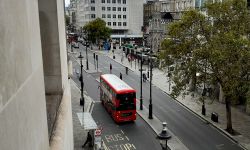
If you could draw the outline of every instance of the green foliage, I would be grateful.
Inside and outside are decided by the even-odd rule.
[[[70,17],[67,15],[65,15],[65,22],[66,26],[69,26],[70,22]]]
[[[205,10],[207,10],[207,14],[205,15],[196,10],[190,10],[184,13],[180,21],[175,22],[169,25],[169,37],[161,43],[164,50],[161,54],[161,58],[165,60],[165,64],[168,65],[175,64],[175,70],[172,77],[174,84],[172,95],[175,97],[186,91],[186,86],[191,80],[194,87],[205,85],[214,85],[219,83],[221,86],[225,96],[227,106],[245,96],[248,104],[249,103],[250,83],[250,15],[247,9],[245,0],[229,0],[221,2],[214,0],[216,2],[208,1],[205,6]],[[228,131],[232,131],[231,113],[230,107],[226,107],[228,122],[227,127]],[[196,76],[198,72],[200,76]]]
[[[110,28],[106,27],[106,22],[103,20],[99,18],[96,19],[90,22],[83,27],[83,31],[84,30],[87,32],[88,36],[88,40],[89,40],[93,43],[94,43],[99,40],[102,39],[106,39],[110,38],[111,32],[112,30]]]
[[[173,79],[175,83],[174,92],[173,96],[178,96],[191,79],[193,80],[195,85],[197,86],[204,82],[208,84],[220,83],[226,96],[232,100],[237,100],[241,93],[243,95],[247,92],[246,88],[242,88],[249,84],[249,80],[245,80],[249,77],[250,64],[249,66],[250,58],[250,44],[249,40],[250,30],[250,20],[249,13],[246,8],[246,2],[243,0],[230,0],[226,1],[213,3],[209,2],[205,5],[207,12],[207,16],[204,15],[196,10],[190,10],[184,13],[180,21],[175,22],[169,25],[169,38],[163,41],[162,46],[165,51],[161,52],[161,56],[165,61],[165,65],[175,64],[176,67]],[[196,73],[200,73],[200,77],[196,77]]]

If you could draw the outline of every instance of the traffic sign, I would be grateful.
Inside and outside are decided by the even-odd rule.
[[[102,131],[101,129],[96,129],[95,132],[95,136],[100,136]]]

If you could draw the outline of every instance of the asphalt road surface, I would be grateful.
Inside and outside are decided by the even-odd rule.
[[[208,124],[199,118],[195,115],[184,108],[160,89],[153,86],[152,93],[153,113],[162,121],[167,121],[167,127],[191,150],[241,150],[242,148],[212,126]],[[99,69],[104,73],[110,73],[109,66],[111,62],[112,66],[112,73],[117,75],[118,77],[121,72],[123,75],[123,80],[127,83],[132,87],[137,90],[137,98],[141,97],[140,96],[140,77],[134,73],[130,71],[128,75],[125,74],[125,67],[118,63],[106,56],[99,54]],[[148,107],[149,103],[149,82],[145,82],[147,83],[143,83],[143,100],[144,107]],[[93,54],[89,51],[88,55],[89,63],[94,64]],[[85,49],[80,45],[80,48],[85,55]],[[85,81],[87,86],[89,81]]]
[[[87,92],[90,97],[95,101],[93,110],[92,115],[97,124],[103,128],[102,134],[102,138],[104,142],[104,147],[108,150],[133,150],[137,149],[142,150],[156,150],[161,149],[160,144],[156,137],[157,136],[147,123],[138,115],[136,121],[132,122],[116,124],[111,117],[107,112],[100,102],[99,97],[99,88],[98,90],[99,83],[95,79],[99,77],[99,73],[93,73],[89,74],[83,71],[84,85]],[[79,74],[75,72],[72,78],[80,88],[80,83],[78,79]],[[81,66],[75,61],[73,61],[73,67],[77,69]]]
[[[116,124],[111,117],[104,108],[101,103],[95,103],[92,115],[95,120],[103,129],[102,138],[106,146],[109,150],[136,150],[134,149],[141,150],[157,150],[161,149],[159,142],[156,138],[155,134],[149,126],[141,118],[137,116],[137,117],[136,121],[132,122]]]

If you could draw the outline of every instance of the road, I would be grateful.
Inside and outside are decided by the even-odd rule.
[[[124,123],[116,124],[110,116],[106,111],[100,102],[99,97],[98,82],[95,80],[99,77],[99,73],[87,73],[83,70],[83,76],[85,89],[87,93],[94,101],[94,107],[92,113],[92,115],[97,124],[103,128],[102,138],[104,142],[104,147],[108,150],[133,150],[137,149],[154,150],[161,149],[159,142],[156,138],[157,136],[148,124],[138,115],[135,122]],[[75,72],[72,78],[76,84],[80,87],[80,83],[78,79],[78,74]],[[73,66],[78,69],[80,68],[79,64],[75,61],[73,61]]]
[[[227,137],[212,126],[212,125],[208,124],[186,109],[161,90],[158,88],[153,86],[152,92],[153,110],[154,115],[158,117],[162,121],[167,121],[167,127],[191,150],[238,150],[243,149]],[[110,62],[112,65],[112,73],[118,75],[119,77],[120,71],[123,75],[123,80],[127,83],[132,87],[137,90],[137,98],[139,98],[140,90],[140,77],[134,73],[130,71],[129,75],[125,75],[125,67],[106,56],[99,54],[99,69],[104,73],[109,73],[109,68]],[[143,83],[143,96],[144,100],[143,102],[144,106],[148,107],[149,103],[149,83]],[[93,54],[89,51],[89,63],[93,63]],[[80,46],[80,50],[84,48]]]
[[[101,103],[95,103],[95,105],[92,114],[93,117],[97,123],[103,127],[103,135],[102,137],[106,146],[109,150],[136,150],[134,149],[143,150],[156,150],[161,149],[160,146],[159,142],[157,141],[156,136],[152,130],[141,117],[137,117],[137,120],[134,122],[132,122],[116,124],[111,117],[106,111],[102,105]]]

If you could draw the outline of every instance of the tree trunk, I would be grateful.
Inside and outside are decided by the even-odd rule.
[[[223,90],[221,84],[219,84],[219,90],[220,88],[219,95],[219,102],[224,103],[225,103],[225,98]]]
[[[250,114],[250,104],[248,102],[246,105],[246,112],[249,116]]]
[[[227,129],[226,130],[230,133],[232,134],[233,132],[232,124],[231,111],[231,101],[229,97],[226,97],[225,102],[226,100],[226,109],[227,123]]]
[[[250,115],[250,97],[247,97],[246,104],[246,113]]]
[[[193,77],[192,75],[192,77],[189,84],[189,89],[188,90],[192,92],[196,90],[196,75],[195,73]]]

